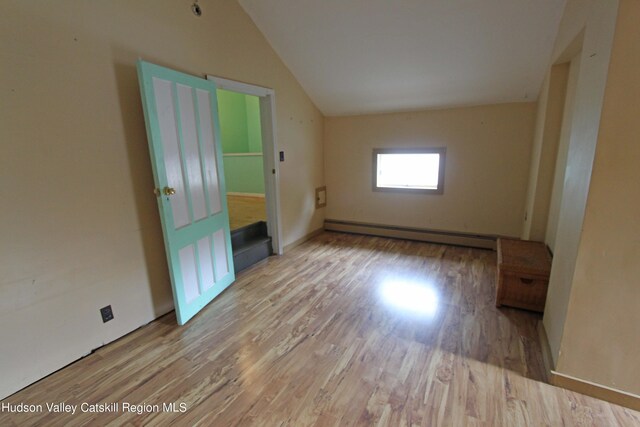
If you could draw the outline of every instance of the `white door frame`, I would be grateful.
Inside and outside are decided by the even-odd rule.
[[[283,246],[280,207],[279,182],[279,167],[276,134],[275,91],[272,89],[219,77],[207,75],[206,78],[214,82],[217,88],[259,97],[262,137],[265,189],[267,216],[267,225],[269,233],[272,238],[272,245],[274,253],[283,255]]]

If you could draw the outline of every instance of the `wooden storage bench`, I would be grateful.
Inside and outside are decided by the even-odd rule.
[[[541,312],[544,310],[551,266],[551,255],[544,243],[511,239],[500,238],[497,245],[498,259],[496,297],[496,305],[499,307],[503,305]]]

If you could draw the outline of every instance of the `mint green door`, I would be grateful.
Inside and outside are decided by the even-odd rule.
[[[235,280],[223,168],[215,83],[139,60],[137,65],[153,171],[178,323],[184,324]]]

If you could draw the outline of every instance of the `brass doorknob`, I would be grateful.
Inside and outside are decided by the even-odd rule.
[[[168,196],[175,195],[176,192],[174,188],[168,187],[164,187],[163,191],[164,195]]]

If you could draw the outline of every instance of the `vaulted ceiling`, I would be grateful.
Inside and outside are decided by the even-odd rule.
[[[329,116],[509,102],[531,101],[536,99],[549,63],[558,26],[564,7],[565,0],[238,0],[322,112]]]

